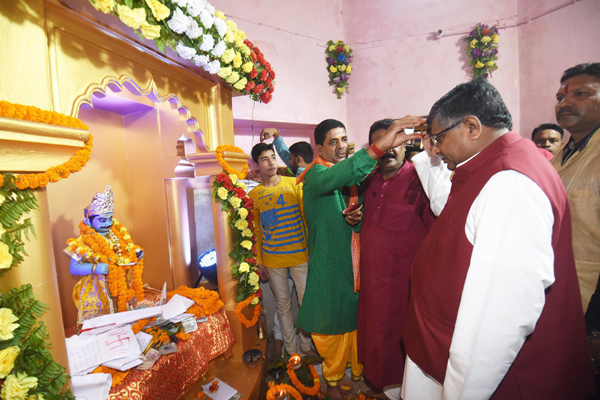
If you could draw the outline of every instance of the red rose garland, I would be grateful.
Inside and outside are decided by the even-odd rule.
[[[273,81],[276,75],[269,62],[266,61],[263,54],[258,47],[253,45],[247,38],[244,42],[251,50],[250,56],[257,66],[262,67],[259,72],[255,67],[250,73],[250,79],[244,90],[250,91],[254,99],[260,98],[263,103],[269,103],[272,99],[272,94],[274,91],[274,86]]]

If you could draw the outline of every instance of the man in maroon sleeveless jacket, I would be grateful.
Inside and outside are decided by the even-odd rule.
[[[454,173],[450,195],[444,209],[420,248],[413,265],[410,303],[403,336],[407,357],[403,388],[403,399],[584,399],[594,393],[593,384],[572,251],[570,212],[565,190],[556,172],[531,141],[522,138],[512,130],[511,116],[495,88],[484,79],[477,79],[456,87],[435,103],[429,115],[430,138],[435,150]]]

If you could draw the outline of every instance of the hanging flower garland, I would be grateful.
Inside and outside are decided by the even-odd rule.
[[[352,68],[350,64],[352,61],[352,50],[349,46],[345,45],[343,41],[339,40],[336,43],[331,40],[327,42],[327,47],[325,51],[327,64],[327,69],[329,73],[329,85],[333,87],[333,93],[336,94],[338,99],[341,99],[344,92],[349,94],[349,84],[348,82],[351,74]]]
[[[221,210],[228,213],[229,224],[233,232],[233,250],[228,254],[235,262],[232,268],[232,277],[238,281],[236,301],[239,303],[236,309],[236,316],[248,327],[254,326],[259,319],[261,308],[259,301],[262,293],[259,287],[259,277],[256,256],[256,238],[253,232],[254,228],[254,219],[253,202],[246,194],[246,185],[234,174],[220,173],[212,184],[212,191],[214,200],[221,205]],[[241,314],[241,310],[248,305],[254,306],[254,316],[252,320],[248,320]]]
[[[497,26],[490,27],[485,24],[478,23],[476,27],[470,32],[469,36],[463,39],[469,44],[466,47],[467,55],[471,58],[468,65],[473,67],[471,74],[473,78],[482,77],[487,79],[498,67],[496,63],[499,45],[498,44],[499,39]]]
[[[224,159],[223,152],[227,151],[229,152],[244,153],[244,151],[237,147],[229,145],[222,145],[217,147],[215,151],[215,156],[219,164],[224,170],[228,175],[235,174],[238,179],[244,179],[247,177],[249,169],[248,163],[246,162],[241,172],[230,166]]]
[[[109,268],[107,279],[110,293],[117,301],[119,312],[126,311],[128,302],[135,297],[139,301],[144,299],[143,283],[142,279],[144,258],[138,260],[137,251],[143,251],[139,246],[134,245],[126,229],[114,219],[110,231],[117,239],[115,244],[110,243],[102,236],[82,221],[79,225],[81,236],[77,239],[69,239],[67,243],[71,250],[87,262],[108,264]],[[126,275],[128,268],[131,268],[133,277],[131,287],[127,288]],[[125,265],[132,262],[137,264],[131,266]]]
[[[293,387],[289,385],[285,384],[275,385],[275,382],[269,382],[269,389],[266,395],[268,400],[275,400],[274,394],[280,391],[280,390],[284,390],[292,396],[296,400],[302,400],[302,395]]]
[[[134,29],[140,38],[154,40],[157,48],[164,52],[169,46],[183,59],[192,60],[195,64],[211,74],[216,74],[240,93],[246,94],[247,90],[253,100],[265,103],[270,102],[274,87],[271,81],[267,84],[260,84],[261,88],[257,90],[256,76],[265,77],[260,81],[266,83],[266,77],[274,78],[270,64],[266,62],[258,49],[246,43],[246,34],[237,28],[235,21],[225,19],[225,15],[205,0],[172,0],[168,2],[161,0],[88,0],[96,9],[106,14],[115,15],[126,25]],[[252,81],[256,82],[251,91],[247,84]]]

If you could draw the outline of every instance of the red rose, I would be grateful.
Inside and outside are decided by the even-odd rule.
[[[266,91],[260,97],[262,102],[266,104],[270,102],[272,96],[270,92]]]
[[[337,47],[336,51],[339,52],[343,52],[344,50],[345,49],[341,46]]]
[[[252,251],[255,256],[257,255],[256,245],[255,247],[253,244],[252,249]]]
[[[234,189],[231,181],[226,181],[222,183],[224,188],[225,188],[229,191],[233,191]]]
[[[257,58],[256,53],[252,50],[251,49],[250,55],[254,63],[255,62],[256,64]]]
[[[249,228],[252,232],[254,230],[254,226],[253,219],[249,219],[248,224],[249,222],[248,230]]]
[[[256,295],[259,299],[262,298],[262,289],[258,288],[260,289],[256,292]]]
[[[228,175],[224,173],[217,174],[216,181],[223,184],[226,182],[228,182],[231,186],[231,181]]]
[[[254,214],[252,210],[248,210],[248,217],[247,217],[249,221],[249,223],[254,223],[252,222],[254,219]]]
[[[263,69],[260,74],[260,79],[261,81],[265,81],[267,79],[268,75],[268,73],[266,69]]]
[[[258,73],[258,72],[254,67],[250,73],[250,78],[253,79],[257,77]]]
[[[272,79],[275,79],[275,71],[273,70],[271,70],[269,74]]]
[[[246,194],[246,193],[243,189],[239,188],[236,187],[234,190],[236,194],[235,196],[241,199],[243,199]]]
[[[274,89],[274,86],[272,84],[266,89],[271,93],[273,93]]]
[[[249,91],[253,89],[255,85],[255,82],[253,81],[249,81],[246,86],[245,89],[245,90]]]
[[[247,197],[241,200],[245,201],[244,202],[244,206],[248,209],[252,209],[253,207],[253,200]]]
[[[483,31],[482,29],[482,34],[485,36],[489,35],[491,31],[489,30],[491,29],[484,29]]]
[[[247,39],[244,40],[244,44],[246,44],[249,48],[253,48],[254,46],[252,42]]]
[[[265,79],[266,86],[271,86],[272,84],[272,80],[271,78],[267,76],[266,81]]]
[[[263,85],[261,84],[258,85],[257,84],[253,90],[254,93],[257,94],[261,93],[263,90]]]
[[[252,265],[256,265],[257,264],[257,260],[254,258],[249,257],[245,259],[245,263],[246,262]]]

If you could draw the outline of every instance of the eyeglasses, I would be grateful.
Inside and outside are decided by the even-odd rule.
[[[430,132],[428,135],[434,145],[438,146],[441,141],[440,138],[448,132],[453,129],[460,125],[464,120],[465,119],[458,121],[449,127],[443,130],[437,134],[432,136]]]

